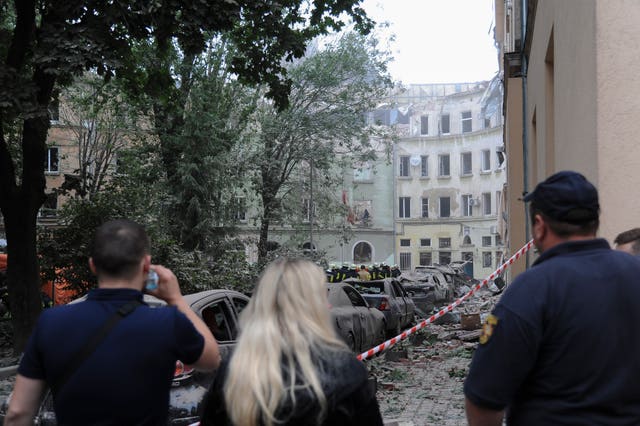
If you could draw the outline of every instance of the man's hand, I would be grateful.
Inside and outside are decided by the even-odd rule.
[[[221,359],[217,342],[208,327],[203,321],[189,306],[186,302],[181,293],[177,278],[170,269],[159,265],[151,265],[151,268],[159,275],[158,288],[147,293],[164,300],[168,305],[175,306],[191,321],[194,326],[203,337],[205,342],[202,354],[193,366],[200,370],[211,371],[217,368]]]

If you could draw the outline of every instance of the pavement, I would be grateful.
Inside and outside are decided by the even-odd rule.
[[[463,386],[477,342],[478,331],[463,330],[459,322],[455,321],[451,324],[441,325],[429,325],[384,354],[366,362],[371,376],[377,378],[377,397],[385,426],[461,426],[467,424],[465,410]],[[476,312],[484,316],[493,306],[499,296],[481,293],[463,309],[458,313]]]

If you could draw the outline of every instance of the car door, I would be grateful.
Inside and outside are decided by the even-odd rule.
[[[369,318],[369,309],[368,305],[364,299],[354,288],[344,286],[343,290],[349,299],[355,314],[358,318],[358,321],[354,320],[354,333],[358,334],[357,342],[359,342],[356,349],[361,350],[365,347],[368,347],[374,340],[374,329]],[[356,331],[356,322],[359,330]]]
[[[408,305],[406,292],[404,290],[398,282],[394,280],[390,282],[393,287],[394,291],[396,295],[396,300],[398,304],[401,314],[402,319],[401,323],[403,327],[410,322]]]

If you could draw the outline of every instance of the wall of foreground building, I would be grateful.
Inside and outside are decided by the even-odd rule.
[[[602,210],[600,236],[612,240],[619,232],[640,225],[635,213],[640,207],[640,197],[634,196],[629,189],[640,187],[640,175],[637,171],[637,164],[640,159],[640,122],[637,118],[640,114],[640,74],[640,58],[636,50],[640,40],[637,24],[640,20],[640,2],[592,0],[567,0],[561,1],[538,1],[534,17],[530,17],[533,26],[527,29],[529,40],[527,80],[527,115],[525,120],[529,135],[529,164],[531,186],[556,171],[570,169],[581,172],[598,187]]]

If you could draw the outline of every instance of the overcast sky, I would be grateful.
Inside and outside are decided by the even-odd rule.
[[[388,66],[393,78],[406,84],[415,83],[438,83],[471,82],[491,79],[498,70],[497,54],[493,40],[493,0],[364,0],[363,5],[368,15],[378,22],[387,21],[391,24],[389,31],[395,35],[395,41],[391,46],[395,60]]]

